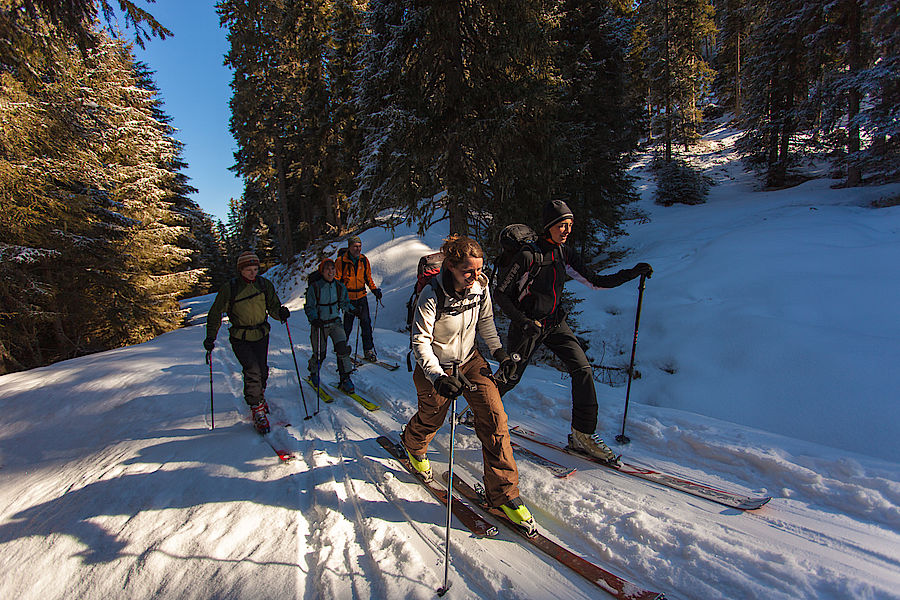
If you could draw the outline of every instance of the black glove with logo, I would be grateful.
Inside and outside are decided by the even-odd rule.
[[[213,350],[215,346],[215,342],[214,338],[207,337],[204,341],[203,344],[204,348],[209,352]]]
[[[381,300],[383,295],[382,291],[378,288],[377,288],[373,290],[372,289],[373,294],[376,298],[377,300]]]
[[[523,332],[526,337],[532,337],[540,335],[542,332],[542,327],[539,323],[531,319],[527,319],[520,323],[520,326]]]
[[[311,326],[315,328],[322,328],[324,325],[324,321],[321,319],[314,319],[310,321]]]
[[[456,377],[446,375],[442,375],[433,384],[436,392],[441,396],[452,399],[458,397],[462,392],[464,388],[464,384]]]
[[[279,310],[279,320],[282,322],[286,322],[290,315],[290,313],[289,309],[286,306],[282,305]]]
[[[515,361],[502,347],[493,352],[493,358],[499,362],[499,377],[504,381],[511,381],[515,374],[517,366]]]

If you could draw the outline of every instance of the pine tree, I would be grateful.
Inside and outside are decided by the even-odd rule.
[[[366,209],[393,204],[424,226],[447,215],[451,232],[469,233],[471,227],[484,227],[495,207],[510,200],[503,187],[514,180],[509,169],[515,164],[515,173],[538,184],[533,188],[516,190],[515,203],[532,204],[534,198],[549,191],[549,170],[541,171],[547,163],[549,138],[540,132],[546,125],[548,79],[552,76],[546,28],[543,21],[549,13],[544,3],[466,2],[421,3],[411,2],[371,2],[371,44],[367,47],[360,103],[366,136],[359,190],[360,203]],[[515,147],[519,160],[506,160]]]
[[[746,100],[744,104],[743,121],[746,132],[738,143],[751,164],[762,168],[765,172],[767,187],[782,187],[788,183],[790,170],[799,156],[790,144],[799,131],[812,129],[812,118],[805,103],[815,76],[821,66],[821,58],[810,60],[811,56],[804,44],[805,37],[818,26],[816,7],[801,0],[759,0],[758,12],[751,33],[752,53],[747,57]]]
[[[862,152],[862,166],[873,171],[879,171],[882,178],[895,181],[900,179],[900,8],[898,0],[864,0],[863,5],[869,24],[867,32],[873,47],[873,61],[860,75],[871,103],[862,114],[860,124],[872,137],[872,143]]]
[[[622,206],[636,197],[625,171],[627,155],[636,147],[641,125],[641,105],[635,102],[628,61],[629,43],[633,36],[634,23],[629,14],[611,2],[569,0],[561,5],[562,13],[556,33],[555,58],[562,81],[555,130],[563,132],[556,160],[558,171],[555,175],[554,195],[565,198],[577,216],[573,241],[580,245],[583,256],[593,255],[592,243],[598,238],[609,239],[617,232]]]
[[[716,96],[722,104],[730,106],[735,115],[740,115],[742,108],[744,70],[749,43],[753,0],[718,0],[715,4],[717,26],[718,30],[715,62],[716,78],[715,82]]]
[[[663,119],[666,162],[670,161],[672,156],[672,144],[676,139],[686,146],[697,139],[701,116],[698,108],[701,98],[708,93],[713,72],[701,52],[702,42],[715,31],[714,10],[708,0],[645,0],[639,4],[638,16],[647,33],[647,56],[644,61],[650,68],[650,87],[654,105],[663,110]]]
[[[45,27],[48,43],[31,46],[21,54],[33,70],[17,62],[0,67],[0,118],[4,124],[0,142],[0,256],[0,286],[0,371],[20,369],[144,339],[180,324],[180,310],[174,300],[189,288],[175,273],[184,278],[184,252],[193,245],[168,202],[167,185],[174,180],[173,143],[154,103],[154,91],[139,86],[139,73],[128,50],[98,32],[95,45],[85,51],[64,43],[51,24],[38,20],[29,24],[33,28]],[[179,235],[184,244],[174,243]]]
[[[355,179],[358,173],[362,142],[357,117],[355,78],[358,74],[360,57],[364,41],[362,21],[365,3],[359,0],[334,0],[329,19],[329,39],[327,59],[327,81],[330,89],[329,100],[330,128],[325,151],[325,162],[324,175],[329,189],[325,200],[325,222],[334,233],[343,230],[349,211],[349,197],[355,189]]]

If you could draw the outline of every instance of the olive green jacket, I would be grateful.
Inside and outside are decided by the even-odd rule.
[[[232,340],[257,341],[269,334],[270,326],[267,319],[267,314],[276,319],[278,318],[281,302],[271,281],[260,275],[251,283],[247,283],[241,276],[233,279],[221,287],[208,313],[207,322],[207,338],[215,339],[221,324],[223,313],[228,315],[230,323],[229,335]]]

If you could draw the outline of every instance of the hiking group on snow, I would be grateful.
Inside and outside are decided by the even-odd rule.
[[[460,395],[468,402],[469,422],[482,444],[484,493],[487,504],[498,508],[529,537],[537,534],[534,518],[519,497],[518,474],[502,399],[521,379],[534,353],[542,344],[557,356],[572,379],[572,426],[569,444],[574,450],[614,465],[618,459],[596,432],[598,409],[591,365],[568,323],[560,301],[567,275],[595,289],[612,288],[653,272],[646,262],[607,276],[594,273],[566,243],[576,218],[564,201],[554,200],[545,205],[540,236],[524,225],[509,225],[500,236],[504,254],[500,254],[492,300],[490,280],[484,272],[485,252],[473,238],[451,234],[438,252],[420,260],[416,287],[408,304],[413,378],[419,408],[399,435],[408,461],[426,483],[434,480],[426,449]],[[351,350],[348,342],[354,321],[358,319],[357,339],[362,334],[364,359],[377,362],[368,299],[368,286],[379,303],[383,294],[373,281],[371,264],[362,252],[361,239],[353,235],[335,259],[325,258],[308,280],[304,311],[311,326],[311,355],[308,362],[309,381],[318,387],[328,339],[332,339],[340,379],[338,389],[353,395]],[[208,360],[225,312],[230,320],[229,340],[242,369],[245,400],[251,411],[254,425],[261,434],[269,433],[265,397],[269,332],[268,315],[285,323],[291,312],[282,304],[271,281],[259,274],[259,258],[249,250],[237,257],[238,276],[221,287],[209,312],[204,346]],[[493,300],[510,320],[506,348],[502,344],[494,322]],[[476,335],[481,338],[500,367],[495,374],[477,348]]]

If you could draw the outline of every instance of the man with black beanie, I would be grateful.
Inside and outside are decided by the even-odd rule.
[[[564,201],[556,200],[546,203],[543,212],[543,230],[536,243],[540,256],[527,244],[513,258],[508,268],[500,276],[495,293],[497,303],[510,320],[507,347],[521,356],[514,373],[505,373],[505,381],[498,386],[502,396],[521,379],[531,357],[540,344],[544,344],[563,362],[572,379],[572,430],[568,442],[574,448],[610,463],[616,463],[616,456],[596,433],[598,409],[591,365],[566,320],[566,311],[559,306],[567,274],[594,289],[606,289],[619,286],[641,275],[651,276],[653,270],[648,263],[639,263],[630,269],[624,269],[609,275],[599,275],[587,268],[577,252],[565,245],[574,223],[574,215]]]

